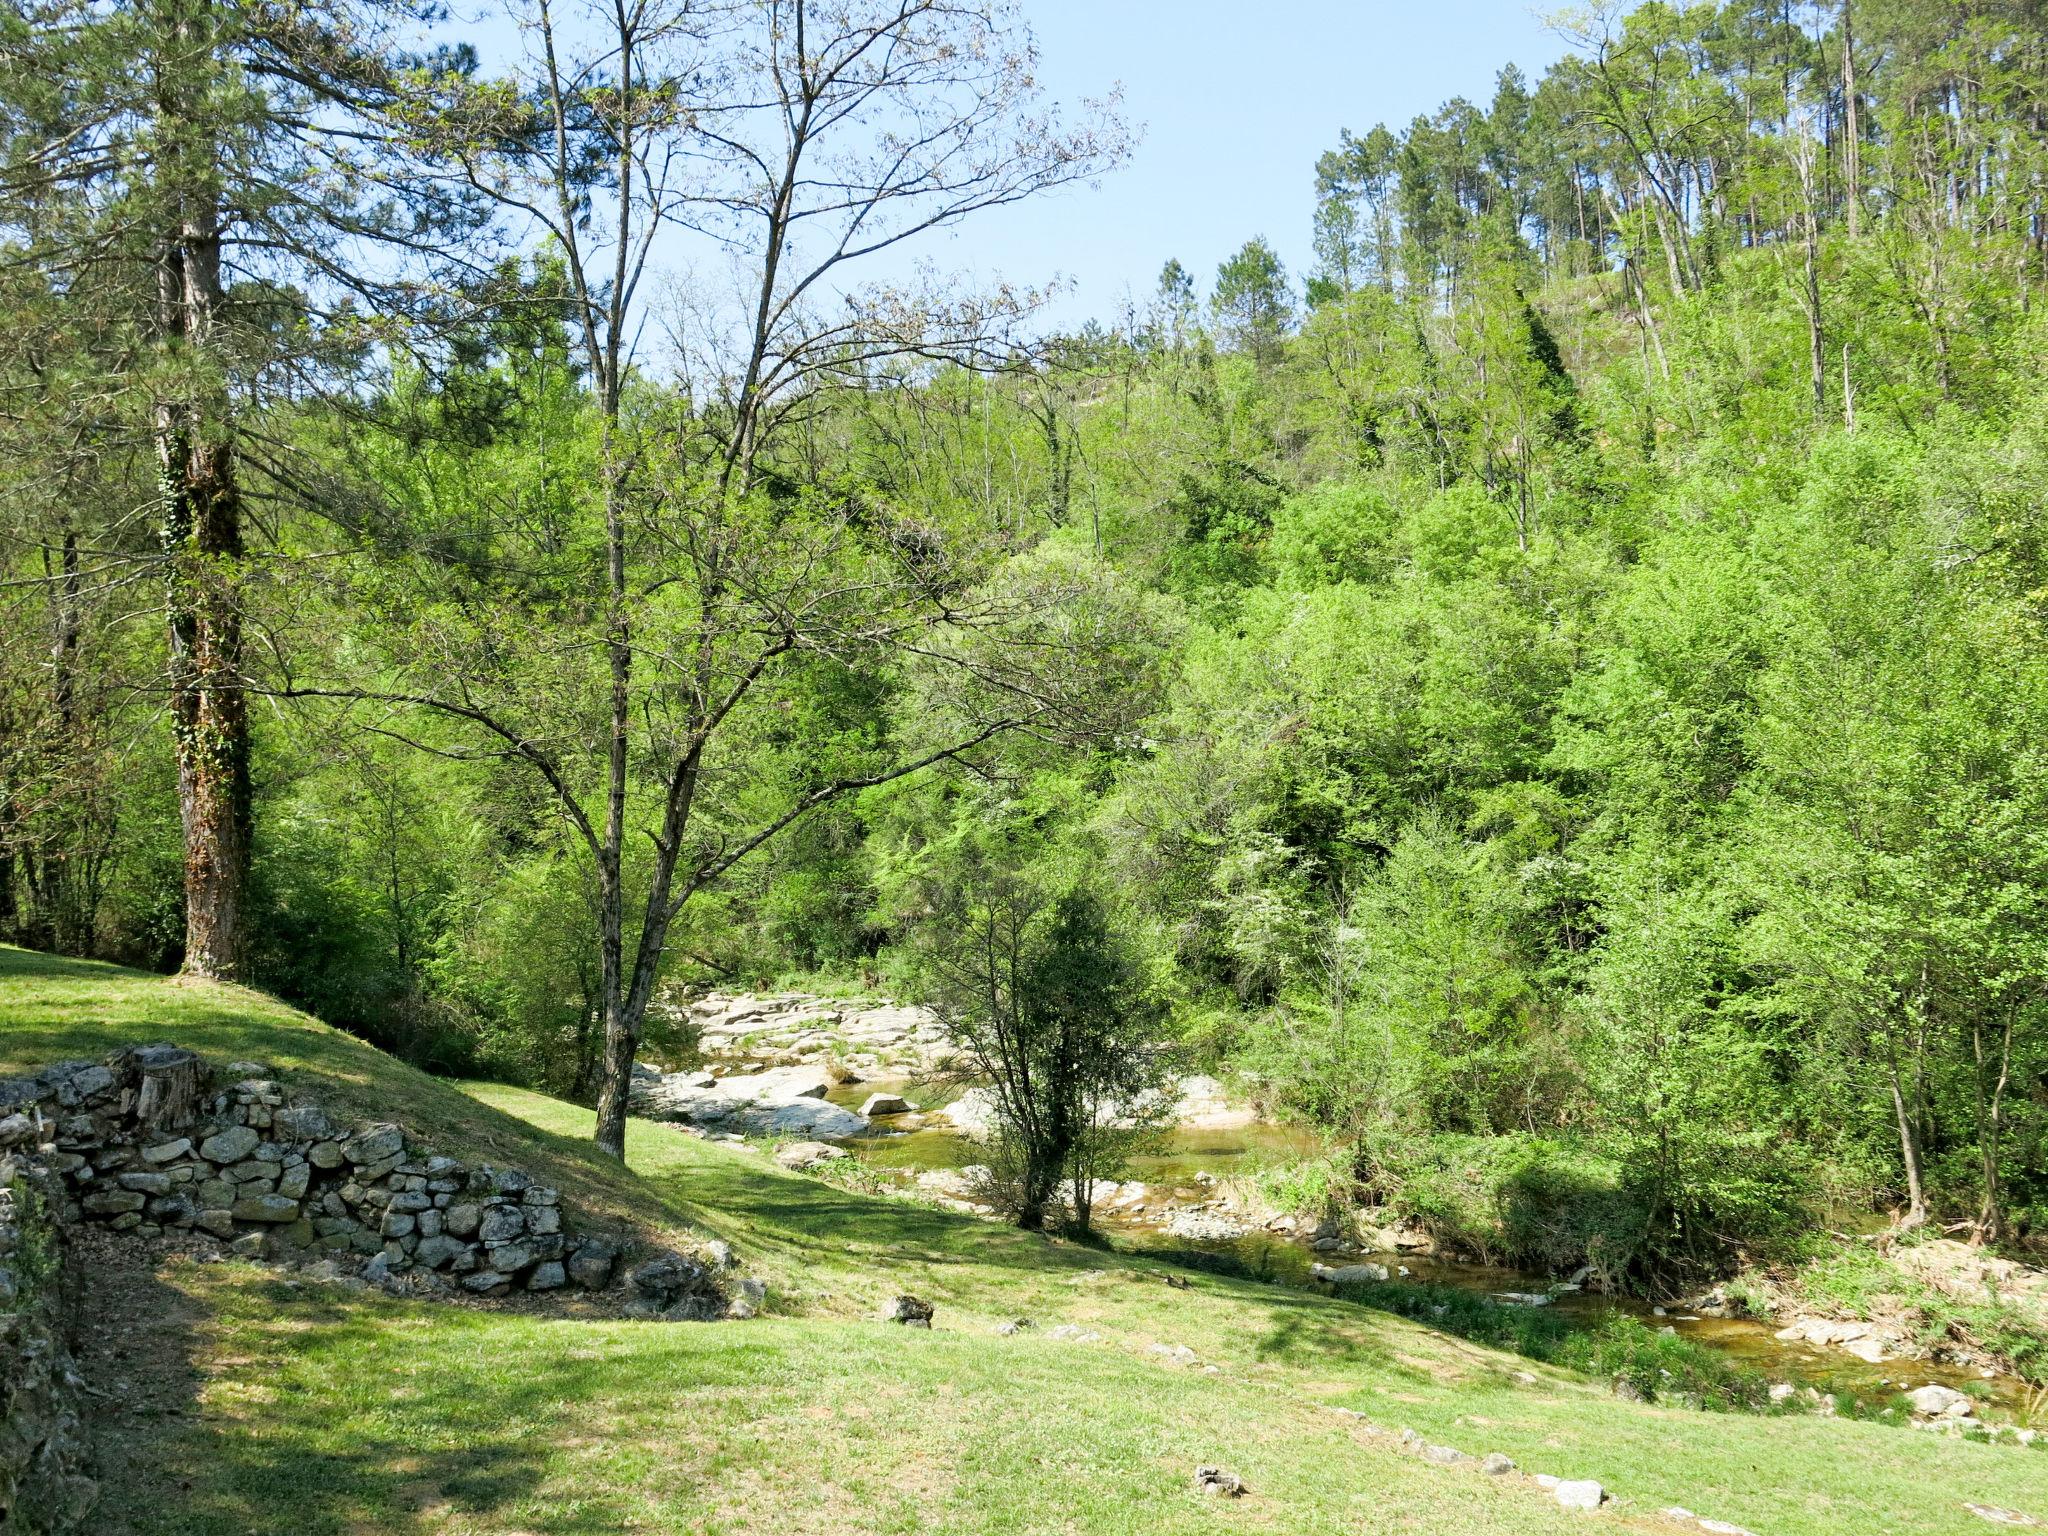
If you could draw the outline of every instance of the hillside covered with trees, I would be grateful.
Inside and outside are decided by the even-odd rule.
[[[874,262],[927,231],[1115,173],[1131,141],[1113,100],[1058,115],[1039,98],[1026,23],[996,3],[493,5],[501,49],[396,3],[34,0],[0,20],[0,934],[57,952],[253,984],[433,1071],[507,1081],[596,1107],[598,1144],[619,1153],[635,1055],[675,1043],[664,992],[792,983],[920,995],[962,932],[1077,932],[1135,1016],[1326,1147],[1301,1169],[1522,1264],[1660,1294],[1874,1219],[2022,1248],[2048,1228],[2048,18],[2036,0],[1645,4],[1566,17],[1574,50],[1537,80],[1504,63],[1493,98],[1346,134],[1298,177],[1318,259],[1291,273],[1257,230],[1213,273],[1164,261],[1156,293],[1082,328],[1048,329],[1034,290],[876,284]]]

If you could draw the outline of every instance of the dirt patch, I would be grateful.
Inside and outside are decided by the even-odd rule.
[[[132,1241],[88,1230],[72,1245],[85,1328],[73,1351],[85,1380],[102,1497],[91,1527],[100,1536],[127,1536],[159,1525],[165,1506],[191,1490],[192,1482],[179,1471],[198,1436],[206,1371],[198,1362],[208,1315],[198,1302],[163,1277],[161,1256]]]

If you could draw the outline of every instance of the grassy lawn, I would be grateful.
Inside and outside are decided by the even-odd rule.
[[[294,1081],[429,1134],[448,1152],[516,1161],[561,1184],[569,1198],[651,1233],[684,1225],[727,1238],[771,1288],[769,1315],[746,1324],[662,1325],[570,1319],[392,1300],[238,1264],[169,1263],[149,1279],[158,1379],[175,1381],[185,1401],[125,1433],[97,1530],[145,1532],[1167,1532],[1541,1533],[1574,1530],[1680,1531],[1655,1511],[1674,1502],[1769,1536],[1986,1531],[1965,1498],[2048,1516],[2048,1454],[1835,1420],[1711,1414],[1624,1403],[1595,1386],[1382,1313],[1297,1291],[1205,1276],[1176,1291],[1155,1264],[1036,1238],[904,1201],[858,1196],[775,1168],[761,1155],[634,1123],[627,1173],[587,1154],[588,1112],[509,1087],[440,1084],[254,994],[191,986],[0,949],[0,1074],[149,1037],[264,1062]],[[1341,1405],[1476,1455],[1500,1449],[1528,1470],[1600,1478],[1618,1500],[1599,1515],[1568,1515],[1527,1482],[1425,1463],[1334,1410]],[[935,1302],[938,1326],[927,1335],[866,1320],[898,1290]],[[1253,1490],[1239,1502],[1201,1499],[1188,1481],[1197,1463],[1222,1463]],[[1061,1322],[1093,1330],[1096,1343],[1046,1337]],[[1202,1363],[1172,1365],[1153,1346],[1187,1346]],[[1012,1338],[992,1331],[1010,1316],[1037,1324]]]

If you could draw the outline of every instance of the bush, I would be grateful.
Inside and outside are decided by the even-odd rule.
[[[1404,1316],[1492,1347],[1628,1385],[1647,1400],[1662,1399],[1710,1409],[1762,1410],[1769,1406],[1768,1384],[1762,1375],[1735,1364],[1718,1351],[1686,1339],[1653,1330],[1635,1318],[1611,1311],[1586,1320],[1542,1308],[1499,1303],[1454,1287],[1397,1282],[1341,1288],[1346,1299]]]
[[[1618,1164],[1583,1143],[1523,1134],[1488,1137],[1441,1135],[1424,1138],[1378,1137],[1365,1152],[1369,1183],[1389,1214],[1417,1223],[1442,1245],[1487,1262],[1558,1274],[1589,1266],[1601,1288],[1622,1289],[1644,1245],[1650,1206],[1625,1179]]]

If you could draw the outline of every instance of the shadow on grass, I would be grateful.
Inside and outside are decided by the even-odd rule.
[[[465,1374],[408,1370],[412,1341],[395,1335],[387,1308],[331,1287],[241,1276],[193,1266],[168,1279],[137,1250],[96,1261],[86,1272],[84,1303],[97,1325],[81,1357],[92,1396],[102,1495],[87,1527],[98,1536],[331,1536],[437,1530],[459,1516],[495,1516],[536,1495],[555,1445],[549,1436],[508,1432],[508,1426],[530,1425],[586,1387],[556,1371],[524,1370],[500,1392]],[[554,1531],[599,1533],[622,1529],[624,1513],[600,1500],[548,1525]],[[437,1349],[445,1332],[489,1326],[489,1316],[444,1308],[434,1319]]]

